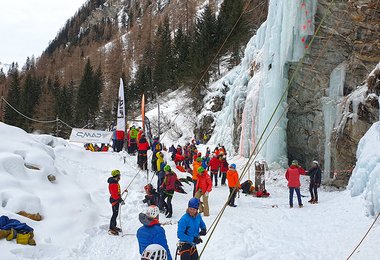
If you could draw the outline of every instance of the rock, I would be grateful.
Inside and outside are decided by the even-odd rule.
[[[56,177],[54,175],[50,174],[47,176],[47,177],[50,182],[52,183],[56,181]]]
[[[19,211],[21,212],[16,213],[20,215],[36,221],[40,221],[42,220],[42,216],[38,213],[34,214],[28,213],[24,211]]]

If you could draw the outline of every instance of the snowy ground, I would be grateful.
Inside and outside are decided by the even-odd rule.
[[[140,225],[137,215],[145,208],[141,202],[144,196],[143,187],[147,183],[146,172],[138,172],[135,157],[122,153],[93,153],[69,144],[65,141],[47,136],[39,136],[29,135],[19,129],[0,123],[0,197],[1,203],[0,214],[25,222],[35,229],[35,238],[37,243],[36,247],[19,245],[12,241],[0,240],[1,259],[139,259],[137,241],[134,234]],[[367,217],[364,200],[360,196],[352,198],[349,191],[331,192],[320,190],[320,205],[311,205],[307,203],[308,198],[303,198],[304,208],[289,208],[286,183],[282,171],[270,172],[267,181],[267,189],[272,195],[268,198],[258,198],[242,195],[237,200],[238,208],[227,208],[201,259],[346,259],[365,233],[373,221],[374,217]],[[111,214],[107,182],[111,170],[116,168],[122,170],[121,188],[130,187],[126,202],[121,211],[121,223],[126,237],[117,237],[108,235],[107,231]],[[378,245],[380,230],[377,223],[351,259],[378,259],[380,249]],[[203,218],[208,226],[213,222],[228,195],[228,187],[217,187],[210,194],[211,217]],[[175,194],[173,201],[174,212],[173,222],[179,219],[185,211],[192,187],[184,184],[188,194]],[[175,251],[177,241],[176,234],[177,224],[164,226],[172,256]],[[44,218],[41,222],[36,222],[14,213],[26,209],[32,213],[39,212]],[[245,159],[233,158],[228,161],[237,163],[239,171],[243,168]],[[302,194],[307,195],[307,177],[303,177]],[[58,178],[54,183],[50,183],[46,177],[51,172]],[[41,170],[29,169],[24,165],[33,165]],[[161,222],[167,222],[164,216],[160,217]],[[164,154],[171,165],[169,154]],[[197,248],[202,251],[203,243]]]

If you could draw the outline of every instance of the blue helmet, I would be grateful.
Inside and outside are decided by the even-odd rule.
[[[230,167],[234,169],[236,169],[236,164],[231,164]]]
[[[199,207],[200,202],[198,198],[193,197],[193,198],[190,199],[188,203],[188,207],[191,208],[198,209]]]

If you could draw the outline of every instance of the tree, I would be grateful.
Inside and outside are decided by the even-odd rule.
[[[78,90],[78,94],[76,103],[76,107],[75,111],[76,113],[75,120],[76,118],[76,123],[82,126],[86,125],[91,122],[90,121],[90,113],[91,107],[90,103],[93,102],[92,97],[91,88],[93,81],[93,67],[92,67],[89,59],[88,59],[84,69],[84,71]]]
[[[190,51],[191,41],[189,36],[183,33],[182,26],[180,25],[176,33],[174,38],[173,49],[173,53],[174,73],[175,81],[177,84],[181,82],[186,81],[190,74],[191,67],[190,58]]]
[[[14,108],[19,109],[20,109],[20,78],[18,70],[18,66],[17,63],[12,63],[12,64],[8,72],[7,79],[8,77],[9,83],[9,89],[8,94],[6,99]],[[19,114],[12,108],[8,105],[5,108],[4,117],[5,123],[20,127],[22,126],[23,118],[20,114]]]
[[[54,120],[56,117],[56,100],[54,96],[55,89],[53,84],[49,78],[42,88],[37,104],[35,108],[35,118],[42,121]],[[57,124],[52,123],[48,123],[32,122],[32,128],[39,131],[43,133],[49,133],[49,134],[53,132]]]
[[[38,102],[41,92],[41,85],[42,81],[36,77],[34,71],[34,67],[31,67],[27,72],[26,70],[26,74],[21,93],[21,101],[20,99],[21,105],[21,112],[25,114],[26,116],[30,117],[34,117],[35,113],[35,108]],[[23,129],[28,130],[26,131],[30,130],[29,127],[31,123],[28,119],[24,119]]]

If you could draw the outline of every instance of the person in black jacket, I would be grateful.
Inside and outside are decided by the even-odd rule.
[[[310,177],[310,181],[309,190],[311,195],[311,199],[307,202],[314,204],[317,204],[318,202],[318,195],[317,190],[320,186],[321,182],[321,169],[319,164],[318,161],[313,161],[313,165],[311,169],[308,171],[307,175],[311,176]]]

